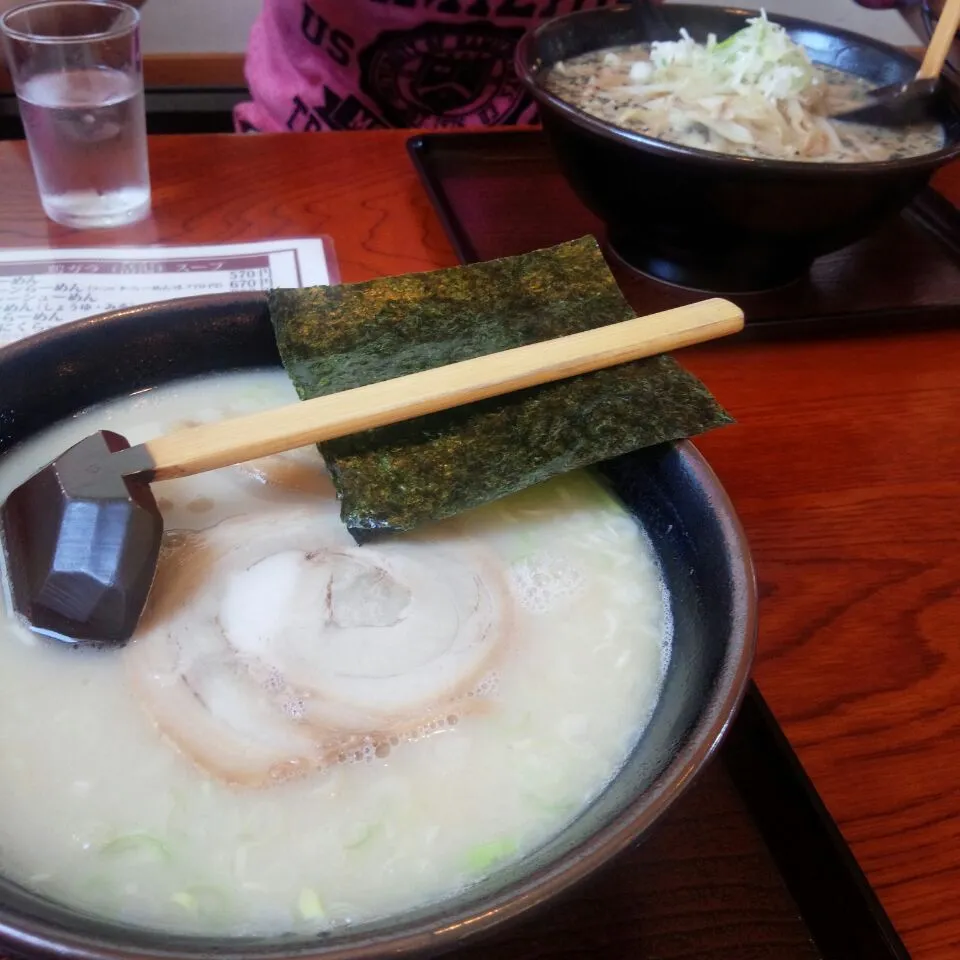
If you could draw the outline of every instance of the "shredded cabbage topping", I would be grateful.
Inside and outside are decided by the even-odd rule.
[[[641,69],[644,65],[637,63],[631,71],[632,79],[644,79],[655,73],[657,82],[673,82],[699,96],[706,84],[715,95],[759,96],[771,101],[801,96],[813,86],[819,86],[820,79],[804,48],[792,41],[782,26],[770,23],[763,14],[747,21],[748,26],[721,43],[711,33],[705,45],[697,44],[684,29],[680,41],[652,43],[647,69]]]
[[[866,161],[888,159],[892,149],[872,127],[831,121],[826,114],[840,106],[861,102],[867,86],[851,75],[848,82],[835,82],[812,63],[804,47],[793,41],[781,25],[770,22],[764,13],[747,21],[747,26],[720,43],[713,34],[702,45],[681,29],[679,40],[640,45],[580,56],[557,65],[546,85],[561,97],[589,72],[577,106],[616,124],[683,145],[739,155],[826,161]],[[915,152],[934,150],[940,145],[931,143]]]

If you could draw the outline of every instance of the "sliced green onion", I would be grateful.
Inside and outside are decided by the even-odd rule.
[[[517,851],[517,844],[512,838],[499,838],[476,846],[467,851],[466,858],[467,867],[474,872],[485,872],[498,863],[514,855]]]
[[[168,861],[172,858],[172,854],[168,846],[162,840],[145,833],[134,833],[119,836],[105,843],[100,849],[100,854],[109,857],[121,857],[135,855],[139,858],[155,861]]]
[[[368,844],[378,833],[382,827],[382,823],[377,822],[375,823],[366,825],[361,831],[356,839],[344,844],[344,848],[348,850],[357,850],[362,848]]]
[[[191,894],[187,891],[178,891],[171,896],[171,902],[181,907],[188,912],[196,916],[199,912],[199,905],[196,897]]]
[[[305,887],[300,892],[298,899],[298,911],[303,919],[308,920],[324,917],[326,913],[321,900],[315,889]]]

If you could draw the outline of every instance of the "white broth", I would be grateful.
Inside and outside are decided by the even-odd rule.
[[[338,505],[318,454],[311,448],[255,464],[153,485],[168,531],[158,580],[136,638],[123,650],[76,649],[33,636],[6,611],[0,617],[0,874],[52,898],[88,912],[167,931],[238,935],[320,931],[384,916],[445,898],[547,841],[603,789],[632,750],[656,703],[670,649],[669,613],[655,556],[638,523],[585,472],[569,475],[416,534],[358,548],[337,519]],[[99,407],[58,425],[0,459],[0,498],[74,442],[98,429],[116,429],[135,443],[190,421],[210,420],[291,402],[296,396],[282,372],[254,372],[173,385]]]

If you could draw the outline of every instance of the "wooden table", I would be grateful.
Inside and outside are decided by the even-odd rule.
[[[914,957],[930,960],[960,957],[960,648],[960,323],[955,330],[848,337],[838,335],[775,343],[730,343],[685,352],[684,360],[735,414],[740,422],[699,442],[737,505],[754,550],[763,598],[757,680]],[[344,281],[452,265],[456,260],[405,153],[405,132],[302,135],[164,138],[151,142],[156,215],[147,223],[107,233],[78,234],[56,226],[42,217],[23,145],[0,142],[0,246],[223,242],[329,233],[333,237]],[[940,175],[940,189],[960,203],[960,165]]]

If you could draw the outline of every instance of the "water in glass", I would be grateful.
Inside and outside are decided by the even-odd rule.
[[[141,219],[150,208],[150,193],[143,90],[137,77],[108,67],[40,74],[30,78],[18,91],[21,112],[44,208],[52,220],[75,227],[119,225]]]

